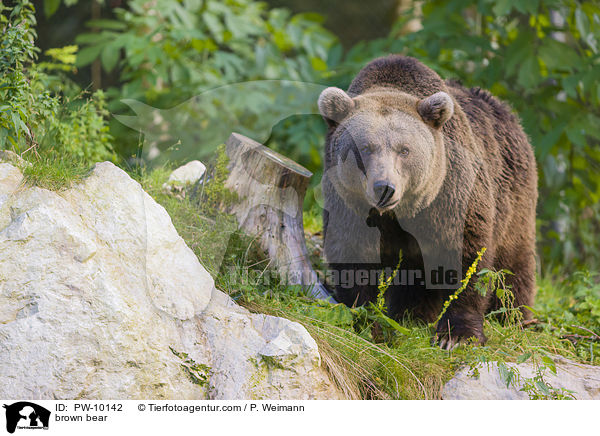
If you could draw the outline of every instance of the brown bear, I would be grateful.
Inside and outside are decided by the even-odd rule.
[[[360,305],[377,297],[377,275],[371,272],[395,268],[402,252],[400,270],[386,294],[387,311],[397,318],[409,313],[430,323],[436,320],[446,300],[460,285],[460,281],[483,247],[487,249],[478,268],[507,269],[515,274],[506,276],[516,302],[527,319],[535,294],[535,216],[537,197],[537,173],[533,150],[517,118],[508,106],[481,89],[467,89],[455,82],[442,80],[435,72],[414,58],[392,55],[374,60],[361,70],[346,92],[338,88],[327,88],[321,93],[318,103],[320,112],[328,124],[323,181],[324,213],[324,253],[329,266],[329,283],[337,300],[350,305]],[[487,341],[483,331],[484,315],[499,305],[494,292],[482,295],[475,290],[472,279],[468,286],[450,306],[437,325],[437,340],[443,349],[473,337],[480,343]]]

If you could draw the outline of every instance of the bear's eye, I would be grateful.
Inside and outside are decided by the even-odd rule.
[[[400,152],[399,152],[401,156],[408,156],[409,152],[410,152],[408,148],[409,147],[403,146],[400,148]]]
[[[371,153],[372,149],[372,146],[370,144],[366,144],[359,147],[360,151],[366,153]]]

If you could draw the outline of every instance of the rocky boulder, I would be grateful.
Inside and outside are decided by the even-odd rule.
[[[177,193],[182,191],[186,188],[191,186],[198,182],[204,175],[206,168],[204,164],[197,160],[193,160],[174,170],[170,175],[167,181],[163,184],[163,188],[169,191]]]
[[[104,162],[96,165],[85,181],[68,190],[57,192],[23,185],[20,170],[8,163],[0,163],[0,356],[0,397],[20,399],[326,399],[341,397],[322,367],[317,345],[301,325],[282,318],[250,313],[214,287],[214,281],[176,231],[167,212],[124,172],[112,164]]]
[[[481,364],[476,367],[477,371],[466,367],[458,371],[455,375],[444,387],[442,397],[447,400],[473,399],[478,400],[526,400],[531,398],[524,388],[527,382],[535,386],[535,379],[538,374],[536,367],[530,362],[518,363],[506,363],[506,368],[517,375],[508,388],[501,374],[497,363],[493,362],[488,365]],[[578,399],[595,399],[600,400],[600,367],[577,363],[556,355],[553,360],[556,367],[556,375],[548,368],[544,368],[543,375],[543,381],[550,391]],[[537,388],[538,393],[543,392],[542,388]]]

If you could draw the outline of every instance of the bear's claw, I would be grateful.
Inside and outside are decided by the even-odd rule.
[[[477,322],[473,323],[470,328],[466,325],[465,320],[452,322],[446,318],[446,322],[441,321],[438,325],[436,334],[432,340],[432,345],[436,344],[442,349],[450,351],[460,344],[471,343],[477,345],[484,345],[487,339],[483,333],[482,328],[477,328],[479,323]]]

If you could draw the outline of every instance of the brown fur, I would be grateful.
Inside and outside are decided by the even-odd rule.
[[[508,277],[518,306],[532,306],[535,294],[535,213],[537,197],[537,174],[533,151],[516,117],[507,105],[480,89],[466,89],[456,82],[444,81],[432,70],[412,57],[390,56],[370,62],[357,76],[347,90],[354,103],[351,119],[362,111],[378,111],[377,119],[389,120],[390,107],[398,112],[394,126],[408,119],[426,123],[436,144],[442,138],[442,149],[435,144],[433,154],[444,166],[430,171],[428,183],[434,188],[423,190],[433,197],[424,200],[416,194],[405,195],[399,205],[391,210],[365,212],[356,194],[336,189],[335,183],[324,178],[325,211],[324,216],[325,254],[333,269],[360,268],[365,258],[360,253],[371,250],[375,236],[381,259],[376,267],[394,267],[399,249],[403,252],[402,268],[423,268],[423,259],[460,258],[461,274],[465,273],[482,247],[488,248],[478,268],[510,269],[515,275]],[[471,284],[450,307],[436,329],[444,345],[449,346],[473,335],[483,344],[483,315],[498,305],[493,295],[482,296],[474,290]],[[424,286],[399,285],[388,291],[388,308],[397,317],[408,311],[429,322],[435,320],[444,302],[454,289],[428,289]],[[364,122],[344,125],[341,119],[329,119],[325,116],[329,126],[325,156],[325,174],[344,174],[338,162],[337,147],[344,129],[370,129]],[[437,106],[420,107],[422,100],[441,91],[450,95],[454,104],[452,117],[439,126],[426,117],[436,115]],[[360,304],[374,299],[377,289],[371,284],[350,290],[337,287],[336,296],[347,304]],[[366,165],[361,165],[360,152],[354,151],[359,169],[366,174],[361,189],[369,189],[369,176]],[[394,159],[385,157],[381,162],[396,162],[388,145],[384,149]],[[362,219],[373,229],[358,230]],[[357,254],[351,263],[343,260],[350,254]],[[395,138],[393,133],[379,134],[381,138]],[[357,176],[349,178],[359,184]]]

